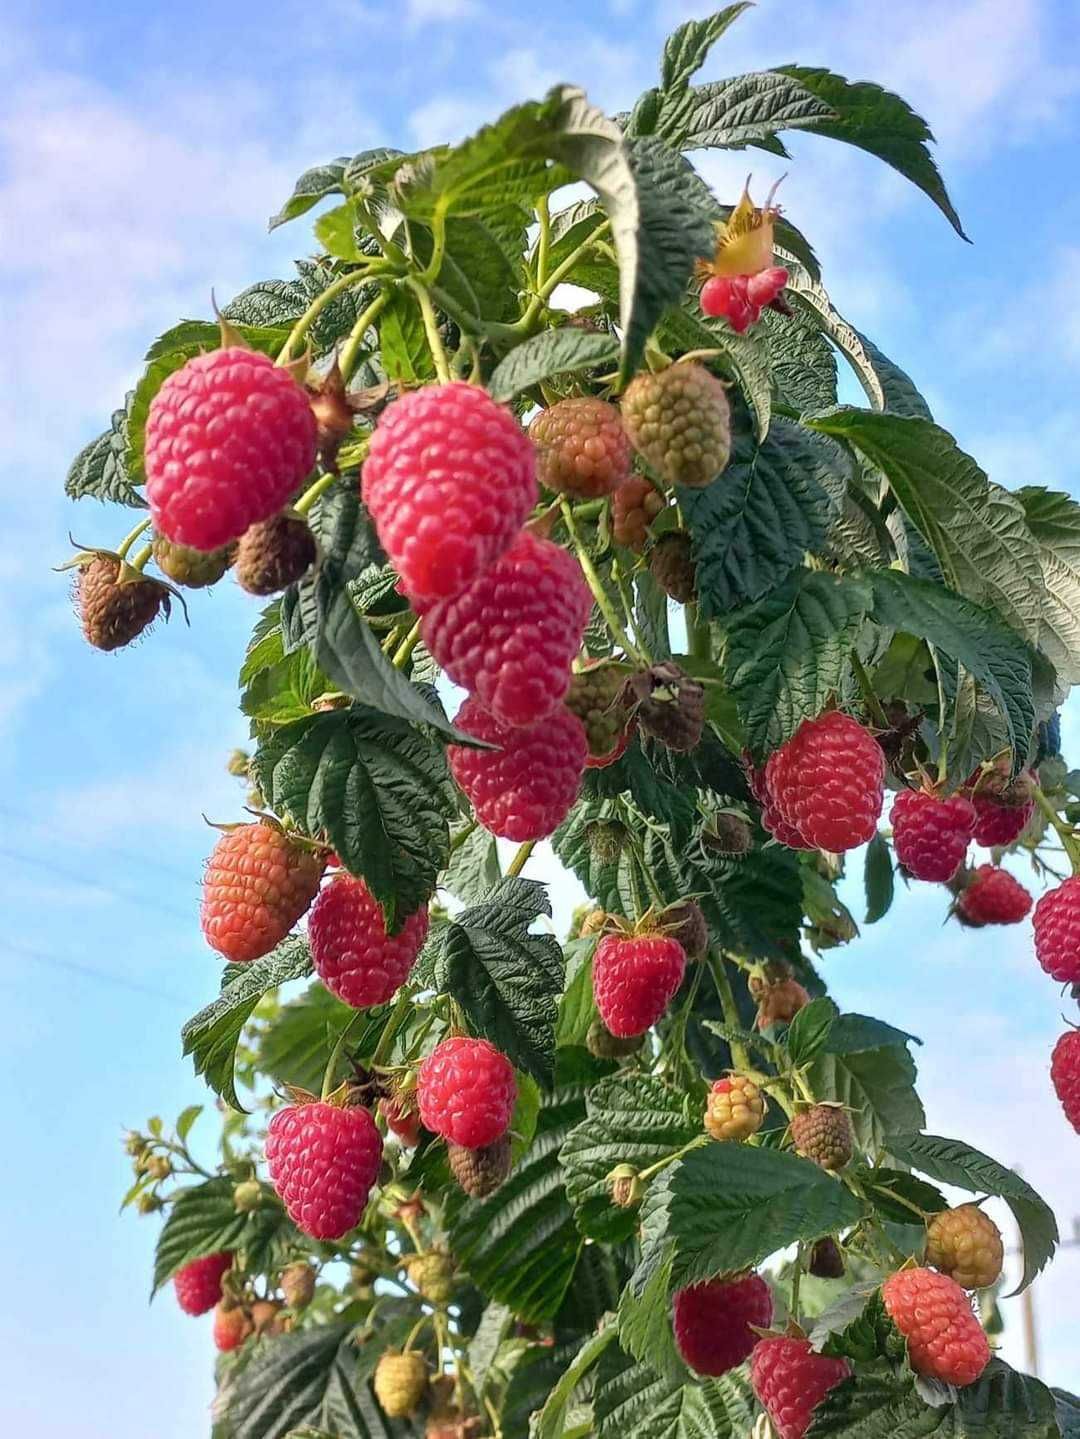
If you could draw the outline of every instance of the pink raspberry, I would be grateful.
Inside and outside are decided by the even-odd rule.
[[[410,915],[397,935],[388,936],[382,911],[363,880],[342,871],[322,890],[310,911],[308,935],[315,970],[326,988],[343,1002],[357,1009],[386,1003],[406,979],[428,933],[429,916],[426,904]]]
[[[706,316],[726,318],[732,330],[741,334],[760,319],[760,307],[751,303],[748,294],[746,276],[713,276],[704,285],[700,298],[702,311]]]
[[[829,1391],[850,1375],[850,1367],[844,1359],[833,1358],[814,1352],[808,1340],[789,1337],[774,1337],[760,1340],[754,1347],[750,1362],[750,1380],[756,1396],[768,1414],[779,1439],[803,1439],[816,1409]]]
[[[508,409],[499,405],[477,386],[456,382],[406,392],[383,412],[376,426],[362,474],[362,493],[382,544],[410,596],[421,603],[447,598],[463,591],[508,548],[536,501],[535,450]]]
[[[1076,1131],[1080,1134],[1080,1030],[1069,1030],[1057,1040],[1052,1054],[1051,1075],[1053,1086],[1069,1122]]]
[[[321,1101],[279,1109],[272,1117],[268,1126],[265,1150],[270,1179],[290,1218],[302,1232],[318,1240],[336,1240],[358,1224],[378,1175],[382,1152],[382,1139],[369,1111],[361,1107],[339,1108]]]
[[[470,1149],[480,1149],[494,1143],[504,1135],[509,1127],[517,1096],[517,1087],[513,1068],[507,1057],[486,1040],[463,1037],[451,1037],[440,1042],[421,1064],[417,1076],[417,1100],[423,1125],[449,1142]]]
[[[379,1099],[378,1109],[385,1119],[389,1130],[407,1147],[414,1147],[419,1144],[421,1136],[421,1124],[419,1116],[408,1100],[399,1094]]]
[[[480,823],[494,835],[520,842],[550,836],[568,815],[578,795],[587,757],[587,738],[581,721],[563,706],[534,726],[513,728],[502,725],[471,697],[463,704],[454,721],[457,729],[500,747],[496,749],[482,750],[451,745],[446,750],[453,777],[469,800]]]
[[[960,919],[969,926],[981,927],[987,924],[1011,924],[1021,922],[1032,908],[1032,899],[1026,888],[1008,872],[991,864],[983,864],[977,868],[966,886],[958,897],[956,907]]]
[[[839,711],[829,711],[812,720],[804,720],[794,736],[770,756],[766,769],[766,786],[780,816],[807,844],[832,852],[844,852],[872,839],[882,807],[885,763],[882,751],[868,731],[854,719]]]
[[[231,346],[194,357],[166,379],[150,404],[145,433],[146,493],[155,530],[169,541],[203,551],[215,550],[237,539],[252,525],[276,515],[315,466],[317,425],[307,395],[285,368],[276,367],[266,354]]]
[[[548,489],[582,499],[600,498],[612,492],[630,476],[633,450],[617,407],[593,397],[572,397],[558,402],[538,415],[530,425],[529,434],[537,448],[538,479]]]
[[[469,691],[499,723],[516,726],[529,725],[545,718],[562,702],[570,687],[572,662],[577,655],[592,606],[592,598],[577,561],[561,547],[523,530],[504,554],[459,595],[436,602],[423,615],[420,629],[429,651],[451,679]]]
[[[212,1309],[222,1297],[222,1278],[231,1266],[233,1257],[232,1252],[220,1251],[192,1261],[176,1272],[172,1279],[178,1303],[185,1313],[195,1316],[201,1315]]]
[[[718,1377],[739,1365],[752,1353],[758,1338],[749,1326],[768,1327],[773,1317],[772,1295],[766,1282],[757,1274],[749,1273],[733,1279],[719,1278],[698,1283],[676,1291],[673,1303],[673,1328],[678,1349],[686,1363],[699,1374]]]
[[[770,307],[788,283],[789,275],[786,268],[773,266],[747,277],[747,297],[750,304],[762,309]]]
[[[1042,896],[1035,907],[1033,922],[1036,956],[1042,968],[1057,982],[1073,984],[1080,981],[1080,875],[1067,878],[1061,885]]]
[[[946,884],[952,878],[963,863],[974,829],[975,811],[971,801],[958,794],[942,799],[925,791],[903,790],[896,795],[891,812],[894,846],[898,860],[915,879]]]
[[[761,808],[761,825],[779,843],[794,849],[811,849],[816,848],[804,840],[795,827],[785,822],[771,797],[766,780],[765,768],[754,767],[748,751],[744,751],[742,758],[748,784],[753,796]]]
[[[596,948],[593,964],[593,988],[597,1009],[609,1032],[620,1039],[644,1034],[663,1014],[682,981],[686,963],[686,952],[677,940],[667,935],[627,936],[615,934],[603,937]]]
[[[975,1383],[991,1358],[986,1333],[972,1311],[970,1297],[951,1277],[925,1268],[914,1268],[893,1273],[883,1284],[882,1295],[887,1312],[907,1342],[910,1363],[916,1373],[960,1387]]]

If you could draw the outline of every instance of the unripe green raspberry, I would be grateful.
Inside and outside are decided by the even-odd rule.
[[[1003,1265],[1004,1249],[1001,1234],[995,1223],[975,1204],[968,1204],[936,1214],[928,1225],[926,1259],[928,1265],[946,1274],[963,1288],[971,1290],[991,1287],[1000,1277]]]
[[[163,1207],[163,1203],[160,1197],[154,1192],[144,1192],[137,1197],[136,1204],[137,1212],[141,1215],[146,1215],[160,1211]]]
[[[172,542],[159,535],[153,539],[153,555],[159,569],[173,582],[183,587],[196,589],[208,587],[218,582],[230,567],[234,554],[234,547],[230,545],[219,549],[205,552]]]
[[[730,409],[724,385],[699,363],[677,363],[656,374],[640,374],[629,384],[622,398],[623,421],[632,441],[647,462],[669,483],[702,489],[716,479],[728,464],[731,446]]]
[[[609,755],[620,742],[628,723],[629,713],[622,699],[624,676],[616,667],[602,663],[585,668],[573,676],[565,704],[581,721],[585,728],[590,756],[601,757]]]
[[[622,1039],[611,1034],[599,1018],[591,1022],[587,1035],[586,1046],[594,1057],[608,1059],[618,1059],[635,1053],[640,1049],[644,1039],[644,1034]]]
[[[450,1256],[440,1250],[433,1250],[423,1254],[414,1255],[406,1261],[406,1268],[410,1279],[423,1297],[434,1305],[446,1304],[454,1292],[454,1270]]]
[[[821,1103],[797,1112],[790,1121],[791,1136],[796,1152],[829,1171],[836,1171],[844,1167],[852,1157],[854,1142],[850,1118],[844,1108],[835,1104]]]
[[[253,1178],[236,1184],[233,1195],[234,1207],[238,1213],[250,1213],[259,1208],[262,1201],[262,1187],[258,1180]]]
[[[373,1385],[376,1396],[386,1415],[391,1418],[408,1418],[417,1411],[427,1389],[427,1366],[422,1354],[414,1352],[399,1353],[389,1350],[380,1357],[375,1370]]]
[[[765,1099],[759,1087],[745,1076],[734,1074],[714,1082],[707,1098],[703,1125],[711,1137],[719,1141],[744,1141],[757,1132],[765,1118]]]
[[[151,1155],[146,1158],[144,1168],[146,1173],[158,1182],[168,1178],[173,1173],[173,1167],[168,1157],[164,1155]]]

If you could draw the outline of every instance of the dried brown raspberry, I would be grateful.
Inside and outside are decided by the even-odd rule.
[[[462,1190],[472,1198],[483,1198],[495,1192],[509,1175],[511,1167],[511,1150],[510,1137],[506,1135],[489,1145],[476,1149],[468,1149],[451,1143],[447,1146],[450,1169]]]
[[[710,937],[708,925],[704,914],[699,905],[691,900],[683,900],[664,909],[656,921],[663,932],[678,941],[690,960],[699,959],[706,953]]]
[[[111,651],[129,644],[152,623],[161,610],[168,619],[170,598],[168,588],[157,581],[148,579],[110,553],[95,553],[81,564],[77,581],[77,598],[84,638],[94,647],[104,651]]]
[[[692,542],[689,534],[683,530],[674,530],[661,535],[648,552],[649,569],[657,583],[672,599],[681,604],[689,603],[694,597],[696,589],[696,571],[692,555]]]
[[[844,1258],[839,1246],[832,1237],[827,1236],[815,1242],[811,1250],[808,1266],[808,1272],[818,1278],[835,1279],[843,1277],[845,1270]]]
[[[696,747],[703,732],[705,713],[704,688],[672,661],[663,661],[627,679],[623,693],[625,702],[632,710],[642,731],[658,740],[667,747],[678,752],[688,752]]]
[[[251,526],[240,539],[236,547],[235,575],[242,588],[252,595],[267,596],[280,592],[305,575],[318,556],[314,538],[305,520],[298,516],[284,513]]]
[[[764,986],[755,996],[758,1000],[758,1011],[755,1023],[758,1030],[764,1030],[775,1024],[788,1024],[809,1001],[809,993],[799,982],[791,977]]]

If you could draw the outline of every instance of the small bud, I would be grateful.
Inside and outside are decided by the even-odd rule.
[[[241,1182],[235,1187],[233,1197],[234,1207],[238,1213],[252,1213],[260,1207],[262,1200],[262,1187],[257,1179],[252,1178]]]
[[[628,1164],[621,1164],[608,1174],[606,1181],[613,1204],[620,1208],[632,1208],[640,1203],[645,1187],[636,1168]]]
[[[163,1207],[162,1200],[155,1192],[144,1192],[137,1197],[136,1204],[137,1212],[141,1215],[147,1215],[160,1211]]]
[[[229,774],[238,778],[247,778],[250,762],[250,755],[245,751],[238,748],[232,751],[228,760],[226,768]]]
[[[137,1160],[147,1152],[148,1143],[145,1137],[135,1131],[131,1131],[127,1135],[124,1142],[125,1152]]]
[[[315,1291],[316,1275],[314,1268],[306,1262],[298,1262],[285,1267],[280,1277],[280,1285],[288,1306],[295,1310],[304,1309],[311,1301]]]
[[[144,1172],[157,1182],[167,1179],[173,1173],[173,1165],[166,1155],[150,1155],[145,1159]]]

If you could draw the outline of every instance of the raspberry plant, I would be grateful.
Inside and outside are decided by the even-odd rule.
[[[239,680],[254,749],[229,761],[250,790],[209,860],[203,930],[227,962],[220,989],[183,1029],[183,1048],[220,1103],[220,1158],[207,1170],[188,1145],[199,1108],[127,1138],[137,1177],[124,1202],[161,1218],[153,1289],[174,1280],[182,1308],[215,1312],[217,1439],[587,1436],[1049,1436],[1074,1432],[1079,1403],[993,1359],[962,1281],[996,1285],[1001,1238],[982,1210],[948,1211],[939,1183],[1006,1201],[1024,1235],[1023,1287],[1053,1258],[1055,1218],[1027,1182],[962,1141],[925,1134],[910,1036],[882,1020],[842,1012],[826,991],[827,950],[859,936],[836,884],[864,842],[869,925],[889,911],[896,870],[883,803],[897,823],[905,883],[939,882],[954,924],[1021,923],[1031,901],[999,864],[1005,847],[1062,886],[1035,912],[1041,963],[1057,981],[1078,978],[1079,786],[1060,757],[1055,712],[1080,674],[1080,505],[1037,486],[1005,492],[937,425],[912,380],[832,307],[810,242],[770,199],[712,195],[685,152],[752,147],[782,157],[784,130],[804,130],[873,152],[918,186],[962,235],[919,117],[890,92],[798,65],[706,84],[693,78],[744,4],[679,28],[664,49],[660,84],[614,121],[568,86],[515,108],[462,144],[413,154],[373,150],[305,172],[274,226],[320,209],[315,257],[236,296],[214,321],[183,320],[153,343],[137,388],[72,466],[67,493],[150,510],[116,549],[75,555],[85,637],[102,650],[128,644],[181,593],[236,575],[249,592],[280,591],[255,618]],[[555,939],[536,843],[545,840],[590,898],[564,944]],[[1053,1085],[1080,1129],[1078,1030],[1067,1028],[1054,1054]],[[864,407],[838,403],[840,360],[866,391]],[[559,308],[563,281],[596,297],[574,314]]]

